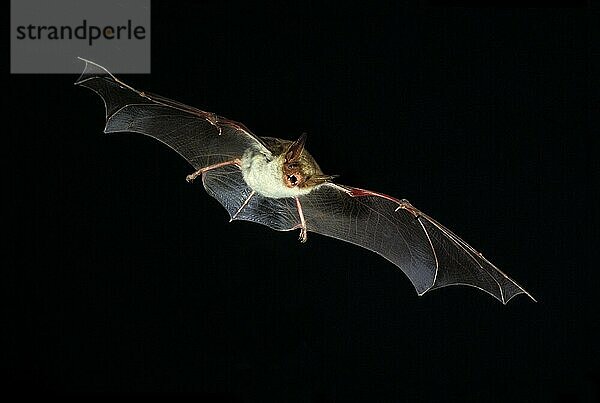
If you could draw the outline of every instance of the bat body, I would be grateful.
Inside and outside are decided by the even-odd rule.
[[[419,295],[431,290],[451,285],[466,285],[478,288],[490,294],[505,304],[516,295],[525,294],[535,301],[531,295],[455,234],[413,206],[407,201],[376,192],[334,183],[334,176],[324,174],[315,160],[305,149],[305,134],[295,141],[255,136],[242,124],[160,96],[136,90],[118,79],[104,68],[85,59],[85,70],[76,83],[97,92],[104,101],[106,109],[105,133],[136,132],[152,137],[166,144],[188,161],[196,170],[185,178],[190,182],[200,177],[207,193],[220,202],[233,220],[246,220],[262,224],[279,231],[300,230],[300,240],[305,243],[308,232],[315,232],[358,245],[379,254],[400,268],[409,278]]]
[[[248,186],[263,196],[273,198],[282,198],[306,195],[312,191],[314,187],[301,187],[297,186],[289,187],[282,180],[282,168],[285,159],[283,155],[277,153],[277,149],[269,153],[265,153],[258,147],[247,149],[241,160],[241,169],[244,180]],[[302,154],[305,159],[310,160],[315,173],[322,174],[315,161],[305,149]],[[277,139],[268,139],[280,141],[277,145],[287,149],[292,143]]]

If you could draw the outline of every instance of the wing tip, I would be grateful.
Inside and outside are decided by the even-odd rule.
[[[74,85],[80,85],[89,77],[84,77],[88,68],[88,64],[92,62],[82,57],[78,56],[76,58],[81,61],[85,62],[84,68],[82,72],[74,83]]]
[[[538,303],[538,300],[525,290],[523,288],[519,287],[520,291],[515,293],[512,295],[507,299],[505,299],[502,301],[504,305],[507,305],[510,300],[519,295],[524,295],[530,298],[533,302]]]
[[[79,56],[77,58],[85,63],[83,71],[78,78],[74,83],[74,85],[80,85],[94,76],[90,71],[89,73],[90,65],[95,67],[101,70],[104,74],[108,75],[114,79],[115,79],[114,75],[107,69],[99,64],[92,61]]]

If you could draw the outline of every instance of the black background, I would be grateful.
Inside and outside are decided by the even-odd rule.
[[[152,10],[152,74],[122,77],[133,85],[243,122],[257,134],[293,139],[306,130],[309,136],[307,147],[327,173],[341,174],[340,182],[404,197],[457,232],[536,296],[537,304],[520,295],[506,306],[474,288],[451,287],[418,297],[405,275],[385,259],[360,248],[310,233],[307,244],[299,244],[296,232],[280,233],[246,222],[229,223],[226,211],[197,185],[184,182],[191,169],[178,155],[152,139],[137,135],[103,135],[103,102],[90,91],[72,86],[75,76],[10,75],[4,177],[8,190],[8,316],[2,364],[11,390],[21,393],[193,394],[230,400],[329,401],[592,401],[599,396],[598,332],[596,203],[592,196],[597,166],[591,117],[599,112],[593,84],[597,83],[598,15],[590,8],[489,8],[443,7],[429,2],[410,7],[365,5],[361,8],[326,8],[313,3],[272,8],[221,6],[215,4],[154,2]]]

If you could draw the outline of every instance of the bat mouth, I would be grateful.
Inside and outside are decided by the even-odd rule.
[[[292,186],[296,186],[298,183],[298,178],[294,175],[287,175],[287,182]]]
[[[284,174],[283,179],[285,186],[289,188],[299,187],[303,187],[304,183],[304,176],[299,172],[293,172],[292,170],[292,172]]]

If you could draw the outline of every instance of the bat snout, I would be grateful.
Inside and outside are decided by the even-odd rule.
[[[298,171],[287,171],[289,172],[284,172],[284,174],[283,178],[285,186],[289,188],[297,187],[301,187],[305,184],[304,175]]]

